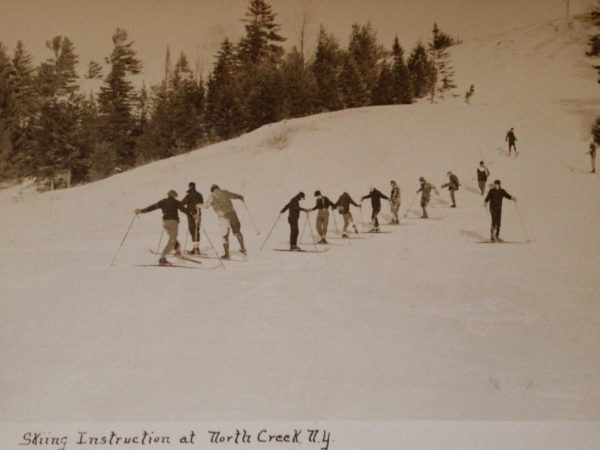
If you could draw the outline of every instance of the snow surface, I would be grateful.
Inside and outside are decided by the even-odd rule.
[[[302,419],[454,419],[499,420],[600,419],[600,336],[598,208],[600,185],[596,175],[590,175],[587,148],[590,127],[600,108],[596,74],[584,53],[589,25],[580,20],[558,21],[462,44],[452,51],[460,95],[435,104],[363,108],[313,116],[266,126],[239,138],[155,163],[86,186],[40,194],[27,185],[0,190],[3,223],[0,229],[0,421],[64,421]],[[243,194],[262,233],[257,237],[242,203],[236,204],[250,252],[248,263],[227,263],[227,270],[187,270],[135,267],[156,261],[146,248],[156,248],[162,224],[159,211],[138,217],[114,267],[108,266],[136,209],[160,200],[171,187],[182,193],[193,180],[205,196],[211,183]],[[345,190],[360,199],[371,183],[387,194],[391,178],[400,182],[403,215],[423,175],[439,187],[450,169],[461,179],[457,209],[449,209],[449,192],[440,190],[441,200],[433,200],[430,215],[440,220],[418,221],[417,200],[400,226],[370,239],[341,241],[324,254],[291,254],[268,250],[285,247],[289,229],[283,216],[264,251],[258,250],[282,206],[301,189],[308,195],[304,206],[313,206],[312,192],[318,188],[334,200]],[[508,192],[516,196],[531,244],[481,245],[477,242],[489,235],[489,216],[472,178],[482,155]],[[526,240],[514,203],[504,203],[502,235],[507,240]],[[519,159],[507,158],[504,137],[511,125],[518,136]],[[214,242],[219,242],[214,212],[204,213],[206,229]],[[477,90],[470,105],[464,104],[463,95],[472,82]]]

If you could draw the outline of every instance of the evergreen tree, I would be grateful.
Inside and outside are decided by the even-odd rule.
[[[240,133],[244,128],[244,118],[240,84],[237,69],[237,62],[233,46],[229,40],[225,39],[220,47],[213,70],[209,77],[208,84],[208,91],[206,101],[206,118],[208,126],[215,137],[222,139],[227,139]]]
[[[349,68],[349,65],[354,65],[361,80],[362,87],[365,91],[365,104],[368,104],[368,99],[371,98],[372,91],[377,81],[378,71],[378,61],[385,56],[385,52],[382,47],[378,44],[376,32],[374,32],[370,23],[366,25],[362,26],[353,23],[348,48],[348,57],[354,61],[352,63],[348,62],[345,68]]]
[[[410,75],[412,90],[414,98],[420,98],[430,92],[433,85],[435,85],[436,73],[435,66],[428,56],[425,47],[420,43],[418,43],[411,53],[407,64]]]
[[[369,95],[367,87],[365,85],[358,66],[354,58],[348,54],[343,55],[342,71],[340,75],[339,82],[343,108],[350,108],[363,106],[368,104],[369,100]]]
[[[275,22],[276,14],[272,12],[271,7],[265,0],[249,0],[249,5],[244,19],[246,34],[239,43],[238,48],[238,54],[242,63],[252,65],[257,64],[267,59],[274,63],[278,63],[284,52],[283,47],[279,44],[286,40],[279,33],[281,26]]]
[[[0,177],[9,176],[15,174],[11,172],[14,170],[13,161],[14,155],[11,137],[15,126],[13,112],[15,105],[14,72],[11,61],[3,44],[0,43]]]
[[[99,108],[101,137],[103,141],[110,143],[116,152],[116,160],[120,166],[129,167],[133,165],[136,159],[135,140],[132,133],[136,125],[132,112],[132,104],[135,99],[135,92],[132,84],[126,77],[141,73],[142,63],[137,59],[135,51],[132,47],[134,42],[129,41],[126,31],[118,28],[112,37],[113,47],[111,55],[106,59],[106,63],[110,65],[110,71],[105,78],[99,96]]]
[[[333,35],[327,34],[323,26],[321,26],[319,32],[317,46],[313,62],[310,66],[310,70],[314,78],[316,86],[315,105],[317,111],[334,111],[342,108],[342,102],[339,81],[342,65],[342,54],[337,41]]]
[[[434,101],[436,94],[442,99],[446,92],[457,87],[454,81],[454,72],[451,63],[449,53],[447,49],[454,44],[454,40],[444,33],[440,31],[436,23],[434,23],[432,42],[429,45],[429,53],[436,70],[436,74],[435,81],[430,88],[431,101]]]
[[[304,59],[301,52],[295,47],[287,55],[282,68],[282,73],[285,97],[285,102],[284,113],[285,117],[298,117],[310,114],[315,111],[315,105],[316,83],[311,72],[304,63]]]
[[[600,25],[600,1],[597,1],[595,6],[590,14],[592,22],[596,28],[596,33],[590,37],[588,42],[589,48],[588,52],[586,52],[587,56],[594,57],[600,56],[600,33],[597,32]],[[599,75],[600,76],[600,65],[596,64],[594,67]],[[600,78],[599,76],[598,83],[600,83]]]
[[[404,59],[404,52],[399,42],[397,37],[396,37],[393,44],[392,51],[393,60],[391,69],[392,83],[392,93],[393,103],[400,104],[407,104],[412,103],[412,86],[410,73]]]
[[[391,69],[388,63],[384,61],[380,66],[380,70],[376,84],[372,92],[372,104],[377,105],[385,105],[394,104],[394,81]]]

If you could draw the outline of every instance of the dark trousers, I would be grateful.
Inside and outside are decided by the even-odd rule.
[[[378,215],[380,211],[381,208],[379,207],[374,207],[372,211],[371,221],[374,228],[379,228]]]
[[[513,142],[509,141],[509,156],[510,154],[512,149],[514,149],[515,153],[517,152],[516,146],[515,142]]]
[[[492,220],[491,229],[491,235],[494,237],[498,237],[499,235],[501,223],[501,216],[502,210],[500,209],[490,209],[491,216]]]
[[[195,217],[193,214],[187,214],[188,226],[189,232],[192,238],[193,243],[194,242],[199,242],[200,240],[200,228],[201,218],[200,216],[198,222],[196,222]]]
[[[290,225],[290,247],[297,246],[297,242],[299,233],[299,229],[298,224],[299,219],[290,217],[288,218],[288,222]]]

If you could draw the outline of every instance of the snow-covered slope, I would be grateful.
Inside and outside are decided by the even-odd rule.
[[[239,138],[156,163],[85,186],[40,195],[25,187],[1,190],[0,314],[0,420],[65,420],[332,419],[600,419],[600,335],[598,209],[598,176],[588,175],[587,133],[600,104],[595,72],[584,55],[587,25],[578,20],[551,23],[463,44],[452,51],[460,96],[439,103],[355,109],[273,124]],[[190,180],[205,194],[212,183],[243,194],[263,234],[256,236],[246,210],[237,205],[250,253],[248,263],[229,263],[226,270],[188,270],[135,267],[155,261],[146,248],[157,246],[161,224],[159,212],[137,218],[114,268],[108,265],[136,209],[160,200],[171,187],[182,193]],[[392,232],[350,242],[337,240],[325,254],[294,254],[269,251],[286,246],[287,224],[283,217],[263,252],[258,249],[282,206],[301,189],[308,195],[304,206],[313,206],[312,192],[318,188],[333,199],[346,190],[359,199],[371,184],[387,192],[392,178],[401,184],[403,215],[417,188],[419,175],[440,186],[451,169],[462,180],[457,209],[449,209],[447,190],[432,204],[431,216],[439,220],[419,221],[416,200],[400,227],[385,227]],[[479,245],[489,232],[489,217],[472,177],[482,156],[508,192],[518,197],[519,211],[511,201],[504,204],[502,236],[507,240],[526,241],[518,211],[532,243],[519,245]],[[515,127],[519,158],[506,158],[504,137],[509,127]],[[205,226],[214,243],[219,242],[214,212],[205,213]],[[472,83],[477,92],[468,106],[461,96]]]

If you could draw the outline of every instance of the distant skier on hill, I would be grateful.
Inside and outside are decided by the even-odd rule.
[[[450,171],[448,171],[447,174],[449,178],[449,182],[442,185],[441,187],[444,188],[448,188],[451,197],[452,203],[451,207],[456,208],[456,204],[455,193],[459,188],[460,184],[458,179],[457,176]]]
[[[177,199],[177,192],[171,189],[165,198],[154,204],[142,209],[136,209],[135,214],[145,213],[153,211],[157,209],[161,209],[163,216],[163,227],[168,236],[168,240],[161,254],[159,261],[159,265],[168,265],[170,264],[166,257],[171,251],[175,250],[177,255],[180,251],[180,245],[177,239],[178,233],[179,219],[178,210],[187,215],[187,211],[181,203]]]
[[[224,250],[223,259],[230,259],[229,244],[229,234],[231,230],[238,240],[240,246],[240,250],[243,254],[247,253],[244,243],[244,239],[241,230],[241,224],[232,203],[232,199],[244,200],[244,196],[222,189],[214,183],[211,187],[211,193],[205,203],[197,206],[198,209],[202,208],[206,209],[212,206],[219,219],[219,224],[222,237]]]
[[[390,201],[389,200],[390,205],[391,215],[392,215],[391,224],[396,224],[396,225],[400,223],[399,218],[399,211],[401,204],[401,192],[399,187],[395,180],[390,181],[391,186]]]
[[[381,210],[381,199],[385,199],[389,201],[390,199],[373,186],[369,188],[369,193],[361,198],[361,203],[366,199],[371,199],[372,212],[371,219],[371,232],[378,232],[380,229],[378,219],[378,215]]]
[[[508,142],[508,156],[510,157],[511,153],[511,149],[514,149],[515,153],[515,157],[518,155],[516,147],[516,143],[517,139],[515,134],[514,132],[514,128],[511,128],[507,133],[505,139],[506,142]]]
[[[474,85],[472,84],[469,89],[465,94],[465,101],[468,105],[470,102],[470,98],[474,95],[475,91]]]
[[[431,195],[431,190],[435,191],[436,195],[439,196],[437,189],[432,185],[426,181],[425,177],[419,177],[420,184],[420,188],[416,193],[422,192],[420,205],[422,209],[422,214],[421,218],[428,219],[428,214],[426,209],[430,201]]]
[[[591,164],[592,168],[591,173],[596,173],[595,163],[596,159],[596,144],[593,142],[591,142],[589,147],[591,151],[587,152],[590,156],[591,160]]]
[[[199,246],[200,238],[201,210],[197,206],[203,203],[203,197],[196,189],[195,182],[190,182],[188,186],[189,188],[185,196],[181,202],[186,209],[187,213],[188,227],[193,243],[193,248],[191,253],[196,255],[200,254],[200,250]]]
[[[290,251],[298,251],[302,250],[297,244],[299,232],[298,222],[301,211],[307,212],[311,211],[301,207],[299,202],[305,198],[305,194],[302,192],[300,192],[290,200],[279,213],[282,214],[289,210],[288,217],[288,222],[290,225]]]
[[[481,195],[484,195],[485,191],[486,183],[490,173],[487,167],[485,166],[484,161],[480,161],[479,167],[477,169],[477,179],[479,188],[481,192]]]
[[[494,180],[493,187],[489,190],[484,202],[484,206],[487,206],[489,201],[489,208],[491,216],[491,235],[490,240],[493,242],[504,242],[499,236],[501,223],[502,205],[503,197],[516,202],[516,197],[509,195],[505,190],[501,188],[501,184],[500,180]]]
[[[350,210],[350,205],[354,205],[356,207],[360,207],[351,197],[347,192],[344,192],[339,198],[335,204],[335,206],[344,219],[344,224],[342,236],[344,238],[349,238],[348,231],[347,231],[351,223],[356,234],[358,234],[358,229],[354,223],[352,214]]]
[[[321,239],[320,239],[319,243],[324,244],[329,244],[326,238],[327,234],[329,219],[329,208],[335,208],[335,204],[327,197],[321,194],[322,193],[318,190],[313,194],[316,198],[316,203],[312,210],[318,210],[316,221],[316,228],[319,235]]]

